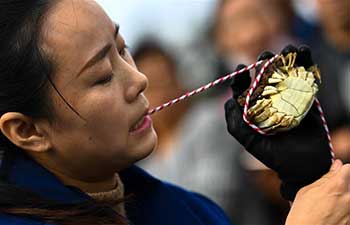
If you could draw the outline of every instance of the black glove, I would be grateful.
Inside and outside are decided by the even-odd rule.
[[[243,93],[250,85],[250,80],[249,71],[235,77],[232,83],[233,97],[225,103],[225,109],[227,128],[230,134],[234,137],[255,157],[267,166],[277,172],[282,182],[281,189],[281,193],[284,198],[288,200],[293,201],[296,194],[300,188],[313,182],[319,178],[328,171],[331,165],[331,155],[327,137],[318,110],[314,104],[306,116],[297,127],[286,132],[282,132],[269,136],[262,135],[255,131],[243,121],[243,108],[237,103],[237,97]],[[286,55],[291,52],[297,52],[296,65],[308,68],[313,65],[310,49],[306,47],[302,47],[298,49],[292,46],[288,46],[282,50],[282,54]],[[264,52],[257,60],[265,60],[275,55],[270,52]],[[238,65],[236,70],[242,69],[245,65]]]

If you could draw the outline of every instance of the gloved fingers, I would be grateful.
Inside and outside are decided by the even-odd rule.
[[[231,135],[235,137],[243,146],[244,144],[244,139],[243,130],[245,130],[245,123],[243,120],[243,110],[242,108],[236,100],[231,98],[226,102],[224,107],[225,109],[225,117],[227,125],[227,129]]]
[[[287,56],[290,52],[291,53],[297,52],[296,65],[305,67],[307,69],[313,65],[314,65],[314,63],[311,56],[311,51],[309,47],[305,45],[300,46],[299,49],[292,45],[289,45],[282,49],[281,53],[283,56]]]
[[[268,51],[265,51],[261,53],[258,57],[258,61],[263,60],[269,59],[275,56],[274,55],[272,52]]]
[[[305,67],[307,69],[312,66],[314,65],[314,63],[312,59],[311,52],[310,48],[308,46],[304,45],[302,46],[299,47],[299,48],[297,57],[296,62],[297,65]]]
[[[286,56],[290,53],[296,53],[294,52],[298,53],[298,49],[294,46],[292,45],[288,45],[282,49],[281,54],[284,56]]]
[[[259,55],[257,60],[259,61],[264,60],[268,60],[273,57],[275,56],[272,52],[268,51],[265,51],[263,52]],[[257,75],[260,71],[263,65],[264,64],[260,64],[260,65],[256,67],[256,73]]]
[[[225,104],[225,117],[227,125],[227,129],[230,134],[237,139],[237,141],[241,143],[244,147],[245,146],[248,151],[255,149],[255,145],[259,145],[260,144],[260,140],[258,136],[262,136],[261,135],[252,129],[243,119],[243,109],[235,99],[231,98]]]
[[[231,84],[231,88],[233,92],[233,98],[236,99],[247,89],[249,88],[251,81],[250,72],[248,71],[246,71],[242,73],[237,75],[238,76],[233,77]],[[243,69],[246,66],[242,64],[239,64],[236,68],[235,72],[236,71]]]

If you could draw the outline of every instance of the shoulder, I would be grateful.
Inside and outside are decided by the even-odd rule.
[[[185,224],[192,225],[229,225],[230,223],[222,209],[209,199],[199,194],[191,192],[179,187],[159,180],[151,176],[144,171],[134,166],[123,173],[121,173],[125,188],[127,194],[131,194],[135,197],[132,202],[126,205],[128,214],[133,223],[146,225],[163,224],[172,225]]]
[[[35,220],[27,218],[19,217],[6,214],[1,214],[0,212],[0,225],[55,225],[53,224],[49,224]]]
[[[213,201],[207,197],[201,194],[194,192],[189,191],[175,185],[163,182],[164,188],[168,189],[169,193],[170,191],[173,196],[175,196],[183,201],[192,208],[195,209],[202,211],[200,212],[208,213],[208,215],[213,216],[211,217],[226,219],[226,215],[222,209],[221,207],[220,207]]]

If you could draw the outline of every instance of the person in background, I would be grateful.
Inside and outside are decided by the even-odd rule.
[[[350,100],[349,96],[350,78],[350,12],[350,5],[349,1],[339,0],[335,1],[323,0],[292,0],[296,11],[296,19],[294,23],[294,31],[295,35],[312,47],[315,59],[319,66],[321,72],[322,82],[319,86],[319,90],[318,97],[320,100],[331,132],[332,140],[336,155],[345,162],[350,162]]]
[[[318,63],[321,71],[322,79],[322,84],[320,85],[319,98],[324,109],[326,118],[330,128],[336,155],[345,162],[350,162],[350,99],[349,95],[350,81],[350,2],[346,0],[339,0],[335,1],[325,0],[316,0],[320,23],[321,35],[317,36],[312,44],[315,54],[315,59]]]
[[[189,99],[181,102],[152,116],[155,128],[159,134],[159,140],[158,145],[153,154],[138,163],[145,170],[162,179],[182,186],[208,196],[220,205],[230,217],[232,221],[238,221],[234,216],[234,209],[237,203],[237,179],[240,173],[237,154],[234,148],[239,148],[238,143],[227,134],[223,118],[222,101],[217,101],[206,99],[203,104],[199,101]],[[179,61],[154,39],[147,39],[138,45],[133,54],[135,62],[139,70],[145,74],[151,83],[145,93],[153,107],[158,106],[185,93],[179,74]]]
[[[216,11],[212,33],[215,48],[219,56],[223,59],[231,71],[238,62],[248,64],[254,63],[257,56],[263,51],[267,49],[278,51],[287,44],[291,44],[296,42],[295,38],[291,35],[291,20],[293,13],[289,0],[222,0],[218,2],[217,11]]]
[[[200,129],[192,129],[192,135],[187,135],[188,146],[192,146],[185,157],[180,158],[183,164],[187,165],[185,160],[203,162],[203,166],[195,165],[198,176],[193,176],[181,184],[210,196],[223,207],[234,223],[239,224],[281,224],[287,215],[289,204],[281,198],[278,191],[280,182],[275,173],[243,150],[239,144],[235,143],[227,136],[225,126],[222,122],[224,115],[221,105],[229,96],[228,83],[220,85],[203,94],[201,99],[190,108],[195,110],[191,122],[187,123]],[[191,77],[204,77],[193,89],[218,77],[231,73],[238,62],[252,63],[256,61],[256,57],[262,50],[269,49],[280,50],[285,44],[298,42],[290,33],[290,18],[293,14],[289,1],[259,0],[224,0],[218,1],[216,11],[209,23],[208,33],[200,33],[192,47],[185,51],[186,58],[182,61],[187,65],[187,74],[191,74]],[[224,185],[217,187],[207,185],[214,180]],[[211,149],[215,149],[222,154],[217,156]],[[235,147],[231,149],[226,147],[230,145]],[[189,176],[183,175],[182,180]],[[241,199],[250,199],[247,202]],[[192,155],[191,152],[199,152]],[[224,196],[232,196],[230,199]]]
[[[220,75],[230,73],[238,62],[248,64],[256,62],[256,57],[263,51],[267,49],[277,52],[285,45],[290,44],[297,43],[298,39],[292,35],[292,20],[294,13],[289,0],[223,0],[218,2],[217,10],[215,14],[211,37],[214,46],[214,50],[221,61],[219,69]],[[244,212],[249,212],[246,217],[240,217],[240,224],[280,224],[285,220],[289,207],[287,202],[280,196],[279,191],[280,181],[276,173],[268,168],[245,151],[240,150],[239,155],[242,172],[240,183],[245,183],[248,185],[241,185],[239,191],[241,198],[251,199],[250,204],[241,204],[240,209]],[[227,98],[228,91],[222,91],[221,98]],[[241,199],[237,202],[243,202]]]
[[[148,98],[152,107],[158,106],[166,102],[179,96],[185,92],[179,76],[178,61],[175,56],[171,54],[169,50],[158,41],[152,38],[148,38],[140,42],[133,53],[134,60],[139,70],[146,74],[150,84],[145,92],[145,94]],[[162,111],[162,113],[156,113],[153,117],[154,127],[159,132],[157,149],[154,153],[160,158],[166,158],[173,153],[173,144],[178,141],[177,128],[181,123],[182,118],[184,118],[191,103],[191,100],[181,102],[171,109],[167,108]]]

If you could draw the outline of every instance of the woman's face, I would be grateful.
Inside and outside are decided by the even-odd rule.
[[[147,85],[147,78],[138,71],[129,53],[125,48],[124,40],[118,32],[118,26],[114,24],[96,2],[91,0],[60,0],[49,12],[43,26],[42,46],[55,63],[53,82],[66,101],[82,116],[80,117],[72,110],[68,106],[52,87],[50,95],[53,103],[56,121],[49,126],[48,133],[53,147],[50,153],[52,160],[50,166],[62,173],[68,173],[72,176],[78,176],[85,179],[92,179],[110,174],[128,166],[136,161],[145,157],[154,149],[157,139],[151,120],[146,114],[148,110],[149,104],[143,93]]]

